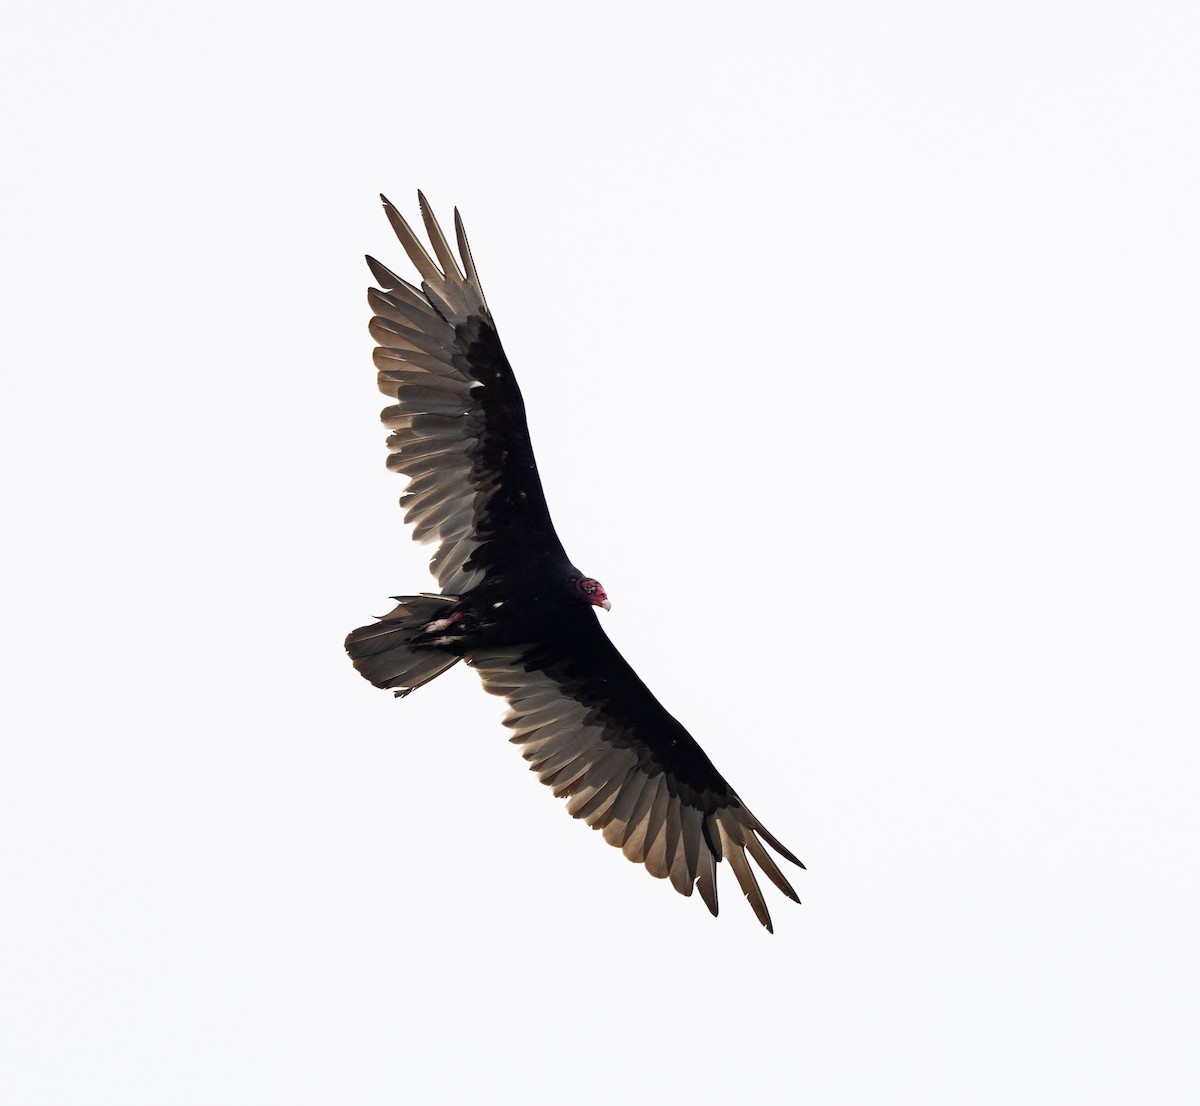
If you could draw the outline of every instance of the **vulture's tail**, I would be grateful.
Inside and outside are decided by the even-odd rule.
[[[396,597],[398,604],[393,611],[371,624],[355,630],[346,638],[345,647],[359,673],[379,688],[395,689],[396,697],[402,697],[435,678],[461,658],[427,645],[414,646],[412,642],[442,613],[453,598],[445,596],[423,595],[414,597]]]

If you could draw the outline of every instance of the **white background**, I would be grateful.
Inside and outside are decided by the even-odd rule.
[[[1196,1102],[1198,726],[1200,15],[1189,3],[441,4],[218,4],[8,4],[0,47],[3,89],[5,733],[0,791],[0,1085],[12,1104]],[[375,200],[381,189],[413,216],[418,185],[445,217],[462,207],[486,291],[524,389],[547,494],[568,551],[615,599],[605,629],[771,829],[807,862],[798,908],[770,890],[777,935],[762,932],[724,870],[719,919],[622,859],[539,786],[498,724],[503,708],[461,667],[401,703],[361,681],[341,652],[344,633],[431,580],[394,504],[403,482],[384,471],[361,253],[406,266]]]

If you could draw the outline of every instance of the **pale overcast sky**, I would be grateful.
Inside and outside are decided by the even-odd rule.
[[[1199,592],[1200,10],[1187,3],[495,4],[247,3],[180,8],[147,3],[12,5],[4,18],[4,228],[7,685],[0,794],[0,1087],[20,1104],[342,1104],[1108,1103],[1197,1101]],[[763,933],[722,866],[720,918],[623,859],[539,785],[499,724],[503,709],[462,666],[400,703],[359,678],[341,650],[345,632],[433,581],[395,506],[404,481],[385,472],[362,253],[409,271],[376,200],[384,190],[411,218],[420,186],[446,221],[461,207],[487,295],[523,389],[549,503],[569,553],[614,599],[604,628],[766,824],[805,861],[798,907],[767,889],[777,934]]]

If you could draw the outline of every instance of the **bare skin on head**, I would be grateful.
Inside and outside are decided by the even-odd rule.
[[[584,577],[575,582],[577,590],[585,602],[602,608],[607,611],[611,609],[611,603],[602,586],[596,579]]]

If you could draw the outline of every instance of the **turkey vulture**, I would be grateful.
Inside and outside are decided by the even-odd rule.
[[[393,205],[381,196],[388,219],[421,279],[419,288],[368,256],[367,262],[380,288],[368,290],[379,387],[394,403],[381,413],[390,432],[388,467],[409,477],[401,503],[417,540],[437,542],[430,566],[442,593],[398,597],[391,613],[349,634],[345,647],[361,675],[403,697],[463,660],[478,672],[486,690],[509,701],[504,723],[541,781],[609,842],[687,897],[696,888],[711,913],[717,915],[716,864],[725,858],[761,924],[772,931],[770,915],[746,853],[788,898],[800,901],[763,842],[794,864],[804,867],[752,814],[680,723],[665,710],[608,639],[593,608],[611,608],[603,587],[571,564],[552,525],[531,447],[522,397],[486,303],[457,209],[455,215],[458,259],[421,193],[417,195],[434,258]]]

